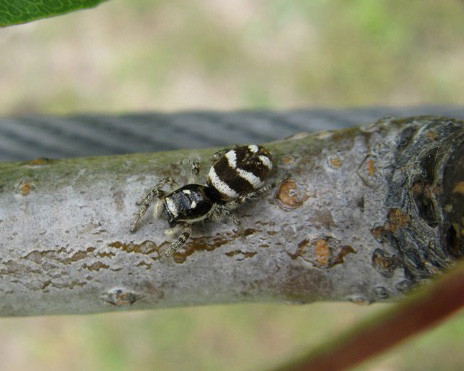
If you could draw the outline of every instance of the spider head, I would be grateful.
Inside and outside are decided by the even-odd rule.
[[[207,186],[196,184],[187,184],[166,196],[164,200],[164,211],[170,226],[172,226],[180,222],[193,223],[200,221],[208,217],[214,206],[220,199],[218,192],[213,188]]]

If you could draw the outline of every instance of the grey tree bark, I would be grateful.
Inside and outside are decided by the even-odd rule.
[[[464,126],[462,121],[432,117],[418,117],[400,120],[387,119],[372,125],[336,131],[305,133],[267,144],[273,155],[276,167],[273,177],[279,184],[267,196],[236,210],[247,232],[241,237],[233,225],[225,223],[207,223],[195,226],[193,236],[186,246],[166,262],[159,255],[169,244],[163,232],[167,226],[165,220],[155,220],[148,214],[134,235],[129,232],[130,223],[136,210],[135,201],[160,178],[171,175],[182,184],[189,176],[188,160],[199,159],[206,174],[213,149],[164,152],[103,157],[50,160],[43,158],[26,162],[0,164],[0,316],[101,312],[105,311],[252,301],[279,301],[304,303],[319,300],[348,300],[359,303],[399,299],[415,286],[420,285],[449,268],[463,254]]]

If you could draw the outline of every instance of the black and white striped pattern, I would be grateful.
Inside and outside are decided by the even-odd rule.
[[[272,159],[270,153],[265,147],[257,145],[250,145],[246,146],[238,147],[228,151],[213,164],[208,174],[207,182],[208,186],[213,187],[220,193],[222,200],[230,200],[249,193],[262,187],[266,178],[268,177],[272,169]]]

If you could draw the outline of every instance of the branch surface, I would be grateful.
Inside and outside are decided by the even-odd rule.
[[[102,312],[121,309],[145,309],[161,307],[254,301],[312,302],[318,300],[347,300],[362,303],[397,299],[451,266],[463,254],[462,225],[464,186],[463,166],[464,126],[462,121],[433,117],[419,117],[407,119],[386,119],[370,126],[310,134],[304,133],[267,145],[274,157],[277,170],[272,176],[278,180],[288,173],[290,178],[279,182],[275,190],[262,199],[242,207],[237,212],[246,230],[245,237],[240,237],[233,225],[225,223],[207,223],[194,227],[193,239],[168,262],[160,260],[160,254],[169,244],[164,235],[166,221],[145,217],[135,235],[129,232],[129,225],[136,210],[135,201],[162,177],[173,176],[182,184],[189,176],[188,160],[199,159],[205,175],[214,149],[57,160],[39,159],[30,162],[0,164],[0,316]]]

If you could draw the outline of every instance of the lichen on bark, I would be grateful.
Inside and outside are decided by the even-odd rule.
[[[168,261],[159,258],[169,243],[164,235],[166,221],[145,217],[136,233],[130,234],[129,225],[136,210],[135,201],[160,178],[171,175],[182,184],[189,176],[188,160],[200,159],[204,176],[214,149],[57,160],[41,159],[28,162],[0,164],[0,316],[63,313],[84,313],[125,309],[145,309],[171,306],[256,301],[311,302],[317,300],[349,300],[359,303],[400,299],[412,288],[443,272],[462,256],[464,178],[463,174],[464,126],[462,121],[433,117],[416,117],[407,119],[385,119],[369,126],[313,134],[303,133],[267,145],[273,155],[276,169],[272,177],[279,184],[263,198],[236,210],[246,230],[242,237],[232,224],[209,222],[195,226],[193,235],[189,242]]]

